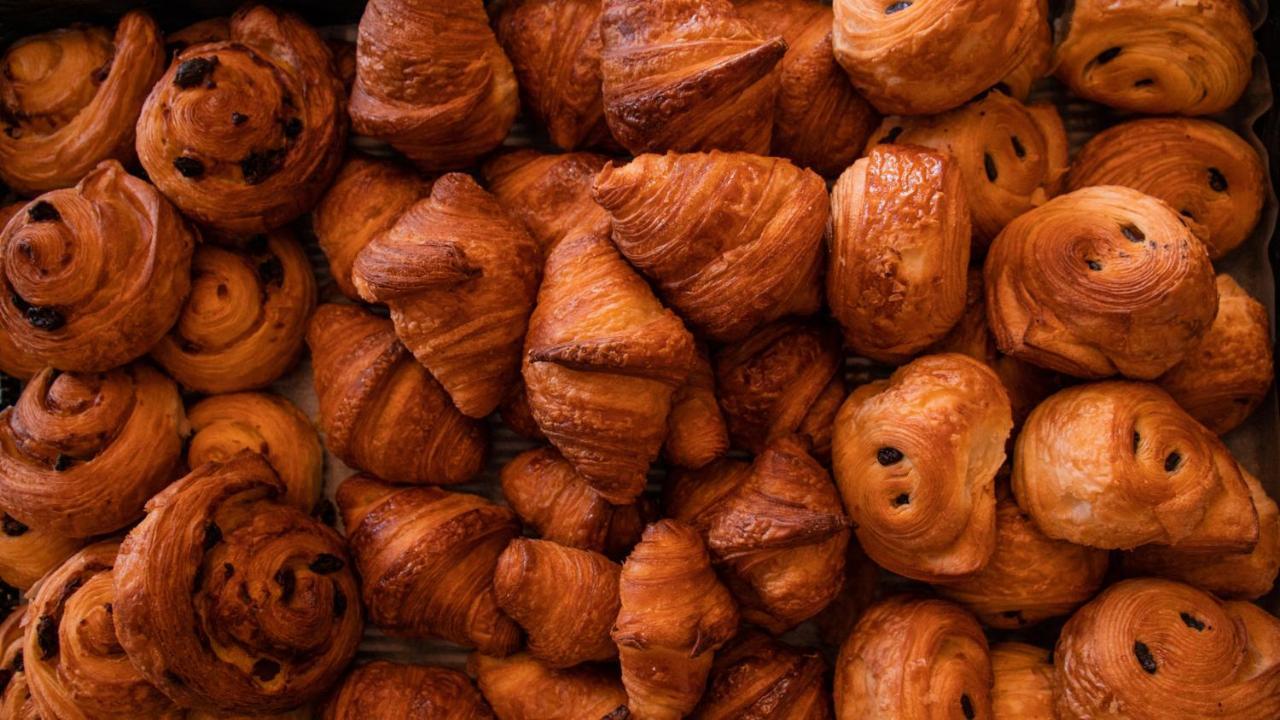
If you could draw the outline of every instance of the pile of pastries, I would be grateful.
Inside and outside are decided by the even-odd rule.
[[[16,201],[0,211],[0,371],[23,384],[0,411],[0,678],[0,720],[146,718],[513,719],[1280,718],[1280,621],[1251,601],[1270,593],[1280,567],[1280,513],[1257,477],[1221,441],[1268,398],[1274,369],[1267,309],[1214,264],[1254,235],[1269,189],[1254,147],[1210,116],[1235,107],[1249,84],[1255,44],[1239,0],[1077,0],[1054,34],[1046,0],[507,0],[368,0],[355,44],[325,39],[297,15],[258,4],[166,34],[141,10],[108,27],[73,26],[17,40],[0,57],[0,176]],[[1128,114],[1072,155],[1058,110],[1027,99],[1043,81]],[[368,628],[417,644],[442,640],[469,649],[466,669],[354,659]],[[268,388],[311,368],[317,418]],[[530,441],[497,472],[483,475],[500,425]],[[543,150],[502,148],[520,116]],[[325,498],[326,457],[354,471]],[[354,134],[381,153],[348,151]],[[318,282],[307,250],[328,262]]]

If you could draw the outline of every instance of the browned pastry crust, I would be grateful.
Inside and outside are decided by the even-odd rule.
[[[114,621],[119,642],[142,675],[182,707],[263,714],[293,708],[323,693],[335,682],[354,655],[363,629],[356,585],[340,536],[295,508],[276,501],[285,490],[264,458],[245,450],[227,463],[203,465],[153,498],[147,505],[147,517],[125,538],[115,565]]]
[[[1138,119],[1110,127],[1089,139],[1076,158],[1066,182],[1069,190],[1098,185],[1122,185],[1163,200],[1192,222],[1191,227],[1206,245],[1212,259],[1222,257],[1248,239],[1261,215],[1267,189],[1265,169],[1255,149],[1233,131],[1212,121],[1183,118]]]
[[[1239,720],[1263,720],[1280,716],[1280,621],[1254,604],[1222,601],[1192,587],[1164,580],[1144,579],[1118,582],[1076,613],[1063,629],[1054,652],[1054,701],[1059,720],[1104,720],[1108,718],[1135,720],[1184,719],[1218,717]]]
[[[1262,402],[1272,384],[1274,373],[1269,317],[1266,308],[1251,296],[1228,274],[1219,274],[1216,281],[1219,300],[1218,315],[1197,346],[1179,363],[1159,378],[1158,383],[1190,414],[1215,433],[1224,434],[1242,424]]]
[[[728,0],[604,0],[600,24],[603,46],[601,65],[605,117],[613,136],[633,154],[670,151],[733,150],[763,154],[769,152],[775,105],[779,84],[775,67],[786,53],[787,43],[780,37],[768,37],[739,15]]]
[[[826,293],[832,313],[843,328],[845,344],[861,355],[886,363],[901,363],[946,335],[964,313],[971,238],[970,211],[957,162],[945,154],[910,146],[878,145],[841,175],[832,190],[831,234]]]
[[[1221,442],[1155,385],[1125,381],[1110,381],[1072,387],[1052,395],[1032,412],[1017,440],[1012,481],[1018,503],[1046,536],[1105,549],[1128,549],[1151,543],[1177,545],[1182,549],[1249,552],[1258,540],[1258,518],[1239,467]]]
[[[16,405],[0,413],[0,506],[23,523],[57,535],[82,538],[117,530],[139,518],[148,499],[178,475],[186,420],[175,383],[147,365],[137,364],[98,374],[62,373],[47,368],[29,382]]]
[[[319,424],[328,450],[348,464],[394,482],[445,484],[464,482],[478,473],[483,464],[487,441],[483,426],[458,412],[443,389],[396,338],[391,321],[354,306],[325,304],[314,312],[306,338],[312,354],[315,387],[319,402]]]
[[[1193,0],[1189,2],[1169,2],[1165,0],[1080,0],[1074,4],[1064,40],[1057,46],[1054,61],[1057,76],[1075,95],[1120,109],[1152,114],[1206,115],[1226,110],[1239,99],[1249,84],[1255,44],[1244,3],[1233,0]]]
[[[484,164],[483,173],[489,189],[509,211],[521,219],[546,256],[564,238],[575,231],[607,235],[611,229],[608,215],[591,197],[591,188],[596,176],[609,160],[605,156],[588,153],[545,154],[527,148],[500,155]]]
[[[587,665],[565,670],[553,670],[526,653],[522,653],[499,659],[475,653],[468,659],[468,671],[475,676],[483,694],[500,720],[625,720],[632,717],[626,707],[627,697],[615,670],[596,665]]]
[[[230,40],[191,46],[179,53],[149,95],[138,123],[137,155],[151,180],[188,216],[220,231],[246,234],[264,232],[282,226],[310,209],[328,186],[341,161],[348,123],[341,107],[345,94],[333,67],[333,57],[322,39],[299,16],[252,4],[237,11],[230,20]]]
[[[178,30],[165,35],[165,46],[171,59],[182,51],[191,46],[216,42],[229,41],[231,32],[230,17],[220,16],[197,21]]]
[[[739,153],[708,153],[644,155],[622,166],[606,165],[595,181],[593,197],[613,218],[613,241],[632,264],[656,283],[660,295],[702,334],[715,341],[738,341],[763,324],[786,315],[808,315],[819,309],[823,240],[830,210],[823,179],[784,160]]]
[[[527,390],[522,377],[518,377],[512,384],[498,407],[498,412],[504,425],[519,436],[531,441],[545,441],[546,437],[537,425],[529,405]]]
[[[1002,352],[1053,370],[1083,378],[1103,378],[1117,373],[1140,379],[1155,379],[1191,352],[1212,324],[1218,305],[1213,269],[1205,247],[1167,204],[1135,190],[1117,186],[1085,188],[1056,198],[1012,221],[993,243],[984,266],[989,326]]]
[[[45,363],[33,354],[21,348],[4,325],[0,322],[0,372],[20,380],[27,380],[44,367]],[[0,230],[26,206],[26,202],[17,202],[0,208]]]
[[[805,651],[785,645],[759,632],[745,631],[717,654],[702,701],[691,716],[695,720],[765,720],[769,718],[785,718],[789,720],[829,720],[833,717],[826,679],[826,664],[817,652]]]
[[[442,385],[460,411],[469,417],[483,418],[495,409],[519,371],[521,345],[537,290],[541,257],[537,246],[523,226],[469,176],[453,172],[435,180],[430,196],[407,209],[389,230],[375,237],[358,255],[351,273],[356,289],[365,300],[388,304],[398,337]]]
[[[842,720],[931,720],[935,718],[991,718],[992,673],[987,641],[978,622],[965,610],[946,601],[898,596],[880,602],[868,609],[841,647],[835,671],[834,694],[836,717]]]
[[[518,111],[517,83],[512,67],[491,30],[482,0],[370,0],[359,24],[356,78],[349,109],[355,132],[385,140],[425,171],[461,169],[502,142],[506,136]]]
[[[30,691],[25,672],[25,665],[23,648],[24,632],[23,625],[26,621],[28,605],[20,605],[0,625],[0,679],[4,679],[0,686],[0,716],[8,720],[41,720]]]
[[[134,159],[135,125],[147,94],[164,69],[164,48],[158,26],[145,11],[133,11],[124,15],[114,30],[80,25],[20,39],[0,59],[0,178],[19,193],[31,195],[73,185],[103,160],[112,159],[127,163]]]
[[[996,720],[1058,720],[1054,709],[1052,652],[1020,642],[1004,642],[991,646],[990,653],[994,682],[992,690],[992,717]]]
[[[491,720],[494,716],[480,694],[467,676],[459,671],[440,667],[395,663],[379,660],[353,669],[325,702],[321,716],[322,720],[369,720],[373,718],[396,718],[400,720]]]
[[[1040,14],[1050,27],[1050,32],[1036,32],[1032,34],[1028,50],[1021,63],[991,89],[1003,92],[1025,103],[1037,81],[1051,73],[1053,66],[1054,41],[1052,28],[1054,19],[1049,0],[1036,0],[1040,6]]]
[[[616,505],[632,502],[644,488],[648,466],[656,458],[666,433],[672,395],[688,376],[695,354],[693,338],[678,317],[661,305],[642,278],[622,258],[607,238],[595,234],[576,234],[558,244],[549,257],[526,340],[523,374],[534,419],[551,442],[599,494]]]
[[[663,449],[663,454],[668,463],[677,467],[691,469],[701,468],[724,455],[729,449],[728,429],[715,395],[715,379],[706,348],[700,345],[689,376],[673,397],[671,410],[668,420],[668,432]]]
[[[174,207],[152,186],[127,174],[119,163],[113,160],[98,165],[73,188],[50,191],[32,202],[0,231],[0,327],[24,353],[62,370],[100,371],[118,367],[144,354],[161,339],[177,319],[190,286],[191,258],[196,236]]]
[[[856,88],[881,112],[911,115],[930,115],[957,107],[1011,75],[1026,74],[1025,63],[1042,55],[1049,36],[1047,4],[1040,0],[963,0],[959,2],[885,2],[881,0],[834,0],[834,54]]]
[[[45,529],[32,527],[1,510],[0,520],[0,582],[21,590],[26,590],[82,547],[86,542],[82,539],[71,538]]]
[[[505,655],[519,648],[520,628],[498,608],[493,587],[494,570],[500,554],[520,528],[512,512],[472,494],[447,492],[433,487],[393,487],[367,475],[355,475],[340,484],[336,498],[353,555],[363,582],[362,591],[370,622],[394,634],[414,638],[439,637],[495,655]]]
[[[848,636],[863,612],[876,601],[880,594],[883,570],[866,556],[857,541],[848,543],[845,564],[845,578],[831,603],[813,619],[821,637],[832,643]]]

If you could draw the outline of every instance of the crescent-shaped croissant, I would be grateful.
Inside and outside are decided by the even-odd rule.
[[[28,605],[22,605],[13,610],[0,625],[0,680],[0,717],[15,720],[42,720],[31,694],[25,671],[25,663],[23,646],[24,636],[24,625],[26,621]]]
[[[691,716],[695,720],[738,720],[772,718],[786,718],[790,720],[830,720],[833,716],[825,677],[827,666],[819,653],[797,649],[781,643],[760,632],[747,631],[742,633],[717,653],[703,699]]]
[[[606,156],[589,153],[542,154],[534,150],[523,149],[500,155],[485,163],[483,173],[489,188],[507,210],[521,219],[546,256],[564,238],[575,231],[607,235],[611,228],[609,217],[590,195],[595,176],[609,161]]]
[[[327,700],[320,716],[324,720],[367,720],[371,718],[396,718],[400,720],[492,720],[494,716],[480,694],[467,676],[459,671],[442,667],[396,663],[378,660],[351,670]]]
[[[482,693],[500,720],[625,720],[634,717],[626,707],[627,697],[615,670],[596,665],[586,665],[564,670],[551,669],[525,652],[498,659],[475,652],[468,660],[468,671],[475,676]]]
[[[0,598],[8,590],[28,590],[39,580],[86,544],[85,540],[70,537],[44,529],[30,526],[4,511],[0,517]],[[0,611],[4,605],[0,600]]]
[[[1053,692],[1053,674],[1052,653],[1036,646],[1018,642],[1002,642],[989,648],[994,681],[991,693],[993,718],[997,720],[1058,720],[1054,709]]]
[[[391,321],[354,306],[325,304],[314,312],[306,338],[312,354],[316,394],[319,400],[319,422],[327,448],[348,465],[396,482],[444,484],[464,482],[478,473],[483,464],[487,441],[483,426],[458,412],[443,389],[396,338]]]
[[[705,347],[699,346],[690,374],[673,396],[671,412],[668,418],[668,433],[663,446],[663,454],[668,463],[680,468],[698,469],[723,456],[729,449],[728,429],[723,415],[717,403],[714,373]]]
[[[357,256],[352,272],[353,285],[365,300],[388,304],[398,337],[442,385],[460,411],[471,418],[483,418],[496,408],[519,369],[520,348],[537,290],[541,257],[537,246],[522,224],[466,174],[450,173],[435,180],[430,196],[406,210],[388,231],[375,237]]]
[[[722,342],[740,340],[758,326],[786,315],[807,315],[819,309],[823,242],[830,209],[823,179],[784,160],[739,153],[710,153],[643,155],[624,165],[607,164],[595,181],[593,197],[613,218],[613,242],[631,263],[654,282],[662,298],[709,339]]]
[[[104,28],[79,25],[21,39],[9,48],[0,60],[0,179],[22,194],[33,195],[74,184],[103,160],[114,159],[128,164],[134,157],[135,126],[145,98],[164,69],[165,54],[159,27],[147,13],[133,10],[122,17],[113,32]]]

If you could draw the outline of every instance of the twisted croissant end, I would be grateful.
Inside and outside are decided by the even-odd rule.
[[[1023,720],[1056,720],[1053,697],[1053,683],[1054,667],[1052,663],[1053,653],[1039,647],[1017,642],[1004,642],[991,647],[990,654],[994,681],[991,693],[993,717]]]
[[[485,698],[498,717],[504,720],[580,720],[585,717],[594,720],[626,720],[632,716],[626,707],[627,697],[615,671],[596,665],[585,665],[565,670],[555,670],[524,652],[499,659],[477,653],[468,658],[468,670],[475,677]]]
[[[492,720],[493,714],[469,678],[461,672],[441,667],[375,661],[353,669],[326,702],[321,715],[322,720],[363,720],[380,717],[394,717],[403,720]]]
[[[697,708],[691,716],[697,720],[737,720],[745,718],[783,717],[798,720],[830,720],[833,716],[825,678],[827,666],[819,653],[792,648],[755,631],[745,631],[718,653],[714,661],[706,692]]]
[[[609,217],[591,196],[591,188],[597,174],[609,162],[606,156],[588,153],[545,154],[525,149],[502,154],[484,164],[483,173],[489,188],[507,210],[521,219],[546,256],[564,238],[575,231],[607,235],[610,230]]]
[[[725,454],[729,448],[728,428],[715,396],[715,380],[706,349],[700,346],[688,378],[673,396],[671,412],[668,418],[668,433],[664,443],[663,452],[668,462],[678,467],[694,469],[701,468]]]

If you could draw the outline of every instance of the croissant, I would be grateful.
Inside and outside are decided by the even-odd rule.
[[[164,69],[164,49],[159,28],[147,13],[133,10],[122,17],[115,30],[79,25],[21,39],[0,56],[0,160],[0,179],[21,194],[33,195],[73,185],[102,161],[112,159],[127,163],[134,159],[135,126],[145,98]]]
[[[1219,274],[1216,281],[1219,300],[1217,316],[1197,346],[1180,362],[1159,378],[1158,384],[1196,419],[1217,434],[1224,434],[1237,427],[1260,405],[1272,384],[1274,372],[1269,319],[1266,308],[1251,296],[1228,274]]]
[[[971,213],[976,251],[984,249],[1011,221],[1057,194],[1068,169],[1068,142],[1062,118],[1054,106],[1045,104],[1026,105],[999,92],[992,92],[959,108],[939,115],[911,117],[893,116],[885,118],[867,142],[867,153],[880,144],[891,143],[923,146],[953,156],[960,173]]]
[[[842,174],[832,190],[832,228],[826,288],[828,304],[844,332],[845,344],[861,355],[886,363],[901,363],[946,335],[964,313],[971,238],[970,213],[958,166],[948,155],[913,147],[885,145],[875,147]]]
[[[96,166],[73,188],[51,191],[30,203],[0,230],[0,286],[6,299],[0,302],[0,335],[8,335],[23,353],[62,370],[96,372],[118,367],[146,353],[176,322],[190,286],[191,257],[196,237],[173,206],[150,185],[127,174],[118,162],[111,160]]]
[[[16,597],[16,590],[27,591],[39,580],[82,547],[85,541],[40,528],[31,527],[4,511],[0,518],[0,592],[0,598],[11,589]],[[0,602],[0,615],[4,609]]]
[[[205,225],[227,233],[261,233],[283,226],[311,208],[328,186],[341,162],[347,127],[342,108],[345,93],[335,72],[332,55],[323,40],[300,17],[258,5],[244,6],[230,18],[230,40],[191,46],[178,53],[147,99],[137,126],[137,150],[140,162],[153,182],[187,215]]]
[[[467,676],[459,671],[440,667],[395,663],[379,660],[353,669],[325,702],[321,716],[325,720],[367,720],[371,718],[398,718],[402,720],[490,720],[494,717],[480,694]]]
[[[395,487],[364,475],[355,475],[340,484],[336,498],[359,573],[363,580],[363,596],[371,623],[394,634],[414,638],[437,636],[494,655],[506,655],[520,647],[519,626],[499,609],[493,587],[494,571],[499,555],[520,529],[514,514],[475,495],[447,492],[434,487]]]
[[[425,171],[459,169],[500,144],[507,135],[518,110],[517,83],[512,67],[493,35],[481,0],[370,0],[359,23],[356,78],[351,94],[349,110],[355,132],[387,141]]]
[[[660,295],[699,332],[720,343],[741,340],[755,328],[783,316],[811,314],[819,310],[823,239],[829,214],[827,195],[821,178],[782,159],[735,153],[644,155],[623,166],[606,165],[595,181],[593,196],[613,219],[613,240],[622,254],[655,284]]]
[[[603,43],[601,66],[604,113],[612,135],[635,156],[648,152],[711,150],[740,151],[764,155],[769,151],[778,83],[776,68],[788,48],[782,37],[765,38],[725,0],[603,0],[599,27]]]
[[[867,610],[840,648],[835,670],[834,697],[836,717],[842,720],[921,720],[946,717],[991,718],[992,671],[987,641],[977,621],[966,610],[945,601],[900,596],[881,601]]]
[[[1126,187],[1106,186],[1087,188],[1063,195],[1015,219],[992,244],[984,269],[989,326],[1001,352],[1075,377],[1102,378],[1118,373],[1138,379],[1155,379],[1191,352],[1213,322],[1218,306],[1213,270],[1206,249],[1177,214],[1163,202]]]
[[[442,385],[463,415],[482,419],[496,408],[519,369],[519,353],[538,285],[541,258],[537,246],[524,227],[468,176],[453,172],[436,179],[430,197],[408,208],[387,232],[374,238],[357,256],[352,272],[353,283],[364,300],[388,303],[398,337]]]
[[[585,665],[565,670],[554,670],[527,654],[522,653],[499,659],[474,652],[468,660],[468,671],[475,676],[485,698],[500,720],[623,720],[633,717],[626,708],[627,696],[615,671],[609,671],[599,666]]]
[[[1224,446],[1155,385],[1124,381],[1109,381],[1068,388],[1048,398],[1033,411],[1018,437],[1011,483],[1018,503],[1047,537],[1105,549],[1128,549],[1151,543],[1177,546],[1182,549],[1250,551],[1258,540],[1258,518],[1239,468]]]
[[[500,155],[484,164],[483,173],[490,190],[507,210],[523,221],[545,256],[564,238],[575,231],[607,235],[611,228],[608,214],[592,199],[591,190],[595,177],[608,161],[606,156],[580,152],[552,155],[526,149]],[[525,0],[526,6],[539,0]],[[546,0],[551,3],[564,0]]]
[[[705,695],[691,717],[697,720],[760,720],[764,718],[787,718],[791,720],[829,720],[833,717],[826,679],[826,664],[818,652],[800,650],[781,643],[760,632],[748,631],[740,634],[716,655]]]
[[[352,279],[352,268],[359,253],[375,237],[390,228],[405,210],[430,193],[431,182],[420,177],[411,169],[391,160],[354,155],[345,161],[329,189],[321,198],[312,215],[314,232],[328,263],[331,275],[342,294],[356,302],[361,299]]]
[[[1020,72],[1025,61],[1049,42],[1048,5],[1040,0],[966,0],[946,3],[910,2],[885,3],[881,0],[835,0],[834,9],[833,47],[836,60],[843,66],[854,86],[883,114],[932,115],[959,106],[1009,76]]]
[[[1004,642],[991,646],[990,655],[994,681],[991,693],[993,718],[997,720],[1058,720],[1054,710],[1053,691],[1053,674],[1052,653],[1035,646],[1017,642]]]
[[[649,463],[656,458],[666,433],[672,395],[687,377],[695,357],[694,340],[678,317],[663,307],[640,276],[635,273],[604,236],[579,233],[563,240],[550,253],[526,340],[523,373],[533,416],[546,436],[597,493],[613,504],[630,504],[644,488]]]
[[[1075,614],[1063,629],[1054,652],[1054,700],[1059,719],[1066,720],[1120,716],[1133,719],[1221,717],[1258,720],[1280,716],[1280,621],[1257,606],[1241,602],[1222,602],[1208,594],[1179,583],[1155,579],[1126,580],[1112,586]]]
[[[313,313],[306,339],[311,349],[316,394],[319,400],[319,422],[328,450],[349,465],[397,482],[444,484],[466,482],[482,468],[487,443],[483,425],[459,413],[443,389],[396,338],[390,321],[353,306],[324,304]]]
[[[1177,118],[1135,120],[1116,125],[1092,137],[1081,150],[1066,180],[1070,190],[1099,185],[1119,185],[1136,189],[1166,202],[1188,220],[1214,260],[1225,255],[1248,239],[1260,217],[1266,194],[1266,170],[1253,147],[1230,129],[1208,120]]]
[[[1165,2],[1161,0],[1083,0],[1073,6],[1064,40],[1057,46],[1055,56],[1056,76],[1077,96],[1123,110],[1154,114],[1206,115],[1226,110],[1240,98],[1249,84],[1255,44],[1243,3],[1200,0],[1193,2]]]
[[[698,469],[723,456],[729,449],[728,429],[723,415],[717,403],[714,373],[705,347],[699,345],[693,366],[686,381],[674,394],[668,422],[668,432],[663,448],[663,454],[669,464],[683,468]]]
[[[0,716],[9,720],[42,720],[30,692],[29,684],[26,678],[23,647],[24,635],[23,623],[26,623],[28,605],[21,605],[13,610],[0,625]]]
[[[681,522],[667,519],[650,525],[622,568],[619,588],[621,608],[611,634],[618,647],[630,714],[638,719],[675,720],[691,713],[701,697],[716,652],[737,632],[739,617],[733,598],[717,579],[704,546],[695,529]]]
[[[835,478],[863,549],[876,563],[898,574],[928,582],[944,582],[971,577],[987,566],[996,544],[996,502],[993,479],[1005,459],[1005,443],[1012,427],[1011,406],[998,377],[986,366],[961,354],[925,355],[897,370],[890,378],[858,387],[844,402],[834,423],[833,464]]]

